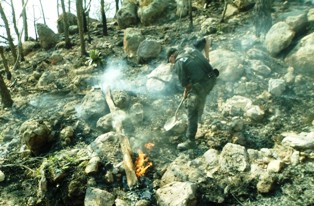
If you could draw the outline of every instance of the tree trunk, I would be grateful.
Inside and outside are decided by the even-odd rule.
[[[24,55],[21,39],[21,35],[17,27],[16,17],[15,12],[14,3],[13,5],[13,0],[11,0],[12,19],[13,23],[13,27],[15,31],[16,35],[18,39],[18,52],[16,64],[17,68],[19,68],[19,67],[20,62],[18,61],[24,61],[25,59],[24,60]]]
[[[2,46],[0,46],[0,55],[2,59],[2,62],[6,72],[7,79],[10,80],[11,80],[12,75],[11,74],[10,70],[9,69],[8,63],[4,53],[4,50]]]
[[[115,13],[116,15],[119,9],[119,0],[115,0],[115,5],[116,9]]]
[[[103,31],[103,35],[106,36],[108,35],[107,25],[107,21],[104,7],[104,0],[101,0],[101,15],[102,19]]]
[[[65,7],[64,0],[61,0],[61,4],[64,17],[63,19],[64,21],[64,30],[65,42],[65,46],[68,50],[69,49],[71,48],[71,44],[69,36],[69,28],[67,14]]]
[[[45,15],[43,7],[42,2],[43,1],[39,0],[40,5],[42,13],[42,17],[45,25],[47,25],[46,22]]]
[[[29,38],[28,33],[28,29],[27,16],[26,11],[27,1],[25,5],[25,0],[22,0],[23,7],[22,14],[23,19],[24,35],[24,41],[27,41]]]
[[[15,62],[17,59],[17,54],[15,46],[13,42],[13,40],[10,30],[9,24],[5,14],[2,6],[1,1],[0,2],[0,13],[2,20],[3,20],[7,35],[7,37],[10,49],[11,49],[12,56],[13,56]]]
[[[11,96],[7,87],[5,84],[5,83],[1,75],[0,76],[0,89],[1,103],[2,103],[4,107],[11,107],[13,103],[13,99],[12,101]]]
[[[80,41],[81,51],[81,56],[85,56],[87,52],[86,52],[84,36],[83,21],[83,9],[82,0],[76,0],[77,19],[79,30]]]
[[[36,20],[35,11],[35,7],[33,4],[33,12],[34,20],[33,25],[35,29],[35,39],[37,42],[38,38],[36,26]]]
[[[189,31],[192,32],[193,30],[193,23],[192,8],[192,0],[189,0],[189,20],[190,18]]]

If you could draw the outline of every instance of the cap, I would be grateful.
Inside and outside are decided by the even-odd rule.
[[[175,48],[170,48],[167,52],[167,61],[169,61],[169,57],[176,52],[177,52],[177,49]]]

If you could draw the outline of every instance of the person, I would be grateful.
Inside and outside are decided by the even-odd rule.
[[[208,42],[206,38],[202,38],[194,43],[194,48],[190,48],[186,50],[180,52],[175,48],[170,48],[167,53],[168,62],[172,63],[181,85],[184,89],[185,106],[187,110],[188,121],[188,125],[185,137],[187,140],[177,146],[179,150],[183,150],[191,148],[196,146],[195,141],[195,137],[197,130],[198,124],[201,119],[203,112],[207,96],[213,88],[216,82],[216,79],[219,74],[218,69],[213,69],[209,62],[208,54],[204,56],[201,51],[204,50],[206,51],[206,47],[208,47]]]

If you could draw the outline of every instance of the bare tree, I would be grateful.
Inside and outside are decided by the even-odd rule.
[[[15,62],[17,59],[17,54],[15,46],[13,42],[13,40],[10,29],[9,24],[4,11],[0,0],[0,13],[2,20],[3,20],[6,31],[8,43],[11,50],[12,55],[14,59]]]
[[[33,4],[33,14],[34,20],[33,18],[33,23],[35,30],[35,38],[37,42],[38,39],[37,31],[36,22],[37,22],[35,10],[35,6]]]
[[[13,103],[13,101],[11,97],[10,93],[2,77],[2,75],[0,75],[0,89],[1,103],[2,103],[4,107],[11,107]],[[7,78],[8,79],[10,80],[11,78],[11,74],[9,70],[9,65],[8,67],[7,61],[4,54],[4,50],[2,46],[0,46],[0,55],[2,59],[2,62],[6,72]]]
[[[193,30],[193,22],[192,7],[192,0],[189,0],[188,5],[189,3],[189,20],[190,18],[189,31],[192,32]]]
[[[43,1],[39,0],[40,5],[42,14],[42,16],[45,26],[46,24],[47,26],[46,21],[45,15],[43,7],[42,2]]]
[[[115,0],[115,1],[116,12],[114,13],[117,13],[119,9],[119,0]]]
[[[61,4],[63,13],[64,28],[65,42],[65,46],[67,49],[71,48],[71,44],[69,36],[69,26],[67,14],[65,7],[64,0],[61,0]]]
[[[16,35],[18,38],[18,56],[17,61],[18,65],[17,65],[19,68],[19,60],[24,61],[24,55],[21,39],[21,35],[19,31],[18,30],[16,18],[14,4],[13,5],[13,0],[11,0],[11,7],[12,17],[13,25]]]
[[[104,0],[101,0],[101,15],[102,19],[103,31],[103,35],[106,36],[108,35],[107,22],[107,20],[105,12],[105,7]]]
[[[3,47],[1,45],[0,47],[0,57],[1,55],[3,65],[5,69],[7,79],[10,80],[11,80],[11,78],[12,76],[10,71],[9,68],[8,62],[5,56]]]
[[[83,8],[83,4],[82,0],[76,0],[76,7],[77,15],[77,19],[79,30],[80,41],[81,51],[81,56],[85,56],[87,54],[85,46],[84,34],[83,23],[83,12],[84,14]]]
[[[27,16],[26,11],[27,1],[25,4],[25,0],[22,0],[23,7],[22,12],[23,21],[24,33],[24,41],[27,41],[29,38],[28,33],[28,29]]]
[[[0,76],[0,89],[1,103],[2,103],[4,107],[11,107],[13,103],[13,101],[11,97],[10,93],[1,75]]]

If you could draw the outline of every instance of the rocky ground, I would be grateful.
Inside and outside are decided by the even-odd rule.
[[[92,39],[87,46],[88,51],[96,49],[101,52],[102,65],[89,65],[86,58],[80,57],[79,39],[74,35],[70,38],[74,45],[70,51],[62,48],[46,51],[39,48],[29,53],[19,70],[13,71],[13,81],[6,81],[14,101],[13,108],[0,110],[0,180],[1,205],[84,205],[137,205],[303,205],[313,205],[314,146],[314,114],[312,110],[314,103],[313,73],[307,74],[289,71],[285,58],[293,48],[288,48],[275,57],[270,55],[261,39],[255,37],[251,10],[245,11],[219,24],[221,10],[211,7],[206,11],[195,11],[193,32],[188,31],[189,20],[185,18],[163,24],[138,28],[146,38],[158,39],[162,47],[159,56],[145,63],[139,63],[138,58],[129,58],[123,49],[123,33],[114,21],[109,23],[109,37],[103,37],[99,28],[93,26],[91,34]],[[181,97],[182,89],[172,82],[174,78],[165,78],[164,91],[149,88],[161,86],[154,82],[148,83],[153,71],[161,67],[169,68],[164,59],[168,47],[191,43],[195,37],[204,35],[203,22],[211,18],[211,29],[205,32],[212,40],[210,56],[213,64],[221,73],[219,81],[209,96],[197,136],[197,149],[180,152],[175,146],[182,141],[186,120],[184,110],[180,110],[180,120],[173,130],[165,132],[163,125],[173,115]],[[134,186],[130,187],[122,163],[123,158],[119,144],[120,138],[115,123],[123,122],[123,133],[130,141],[134,163],[142,149],[152,164]],[[301,3],[284,4],[276,0],[273,13],[273,23],[283,20],[297,11],[308,11],[312,6]],[[112,98],[118,110],[122,112],[123,121],[108,106],[105,95],[109,85]],[[303,37],[314,32],[312,22],[303,33],[294,39],[295,44]],[[281,84],[284,80],[284,87],[271,87],[270,81],[275,81],[274,85]],[[152,149],[144,146],[149,143],[153,144]]]

